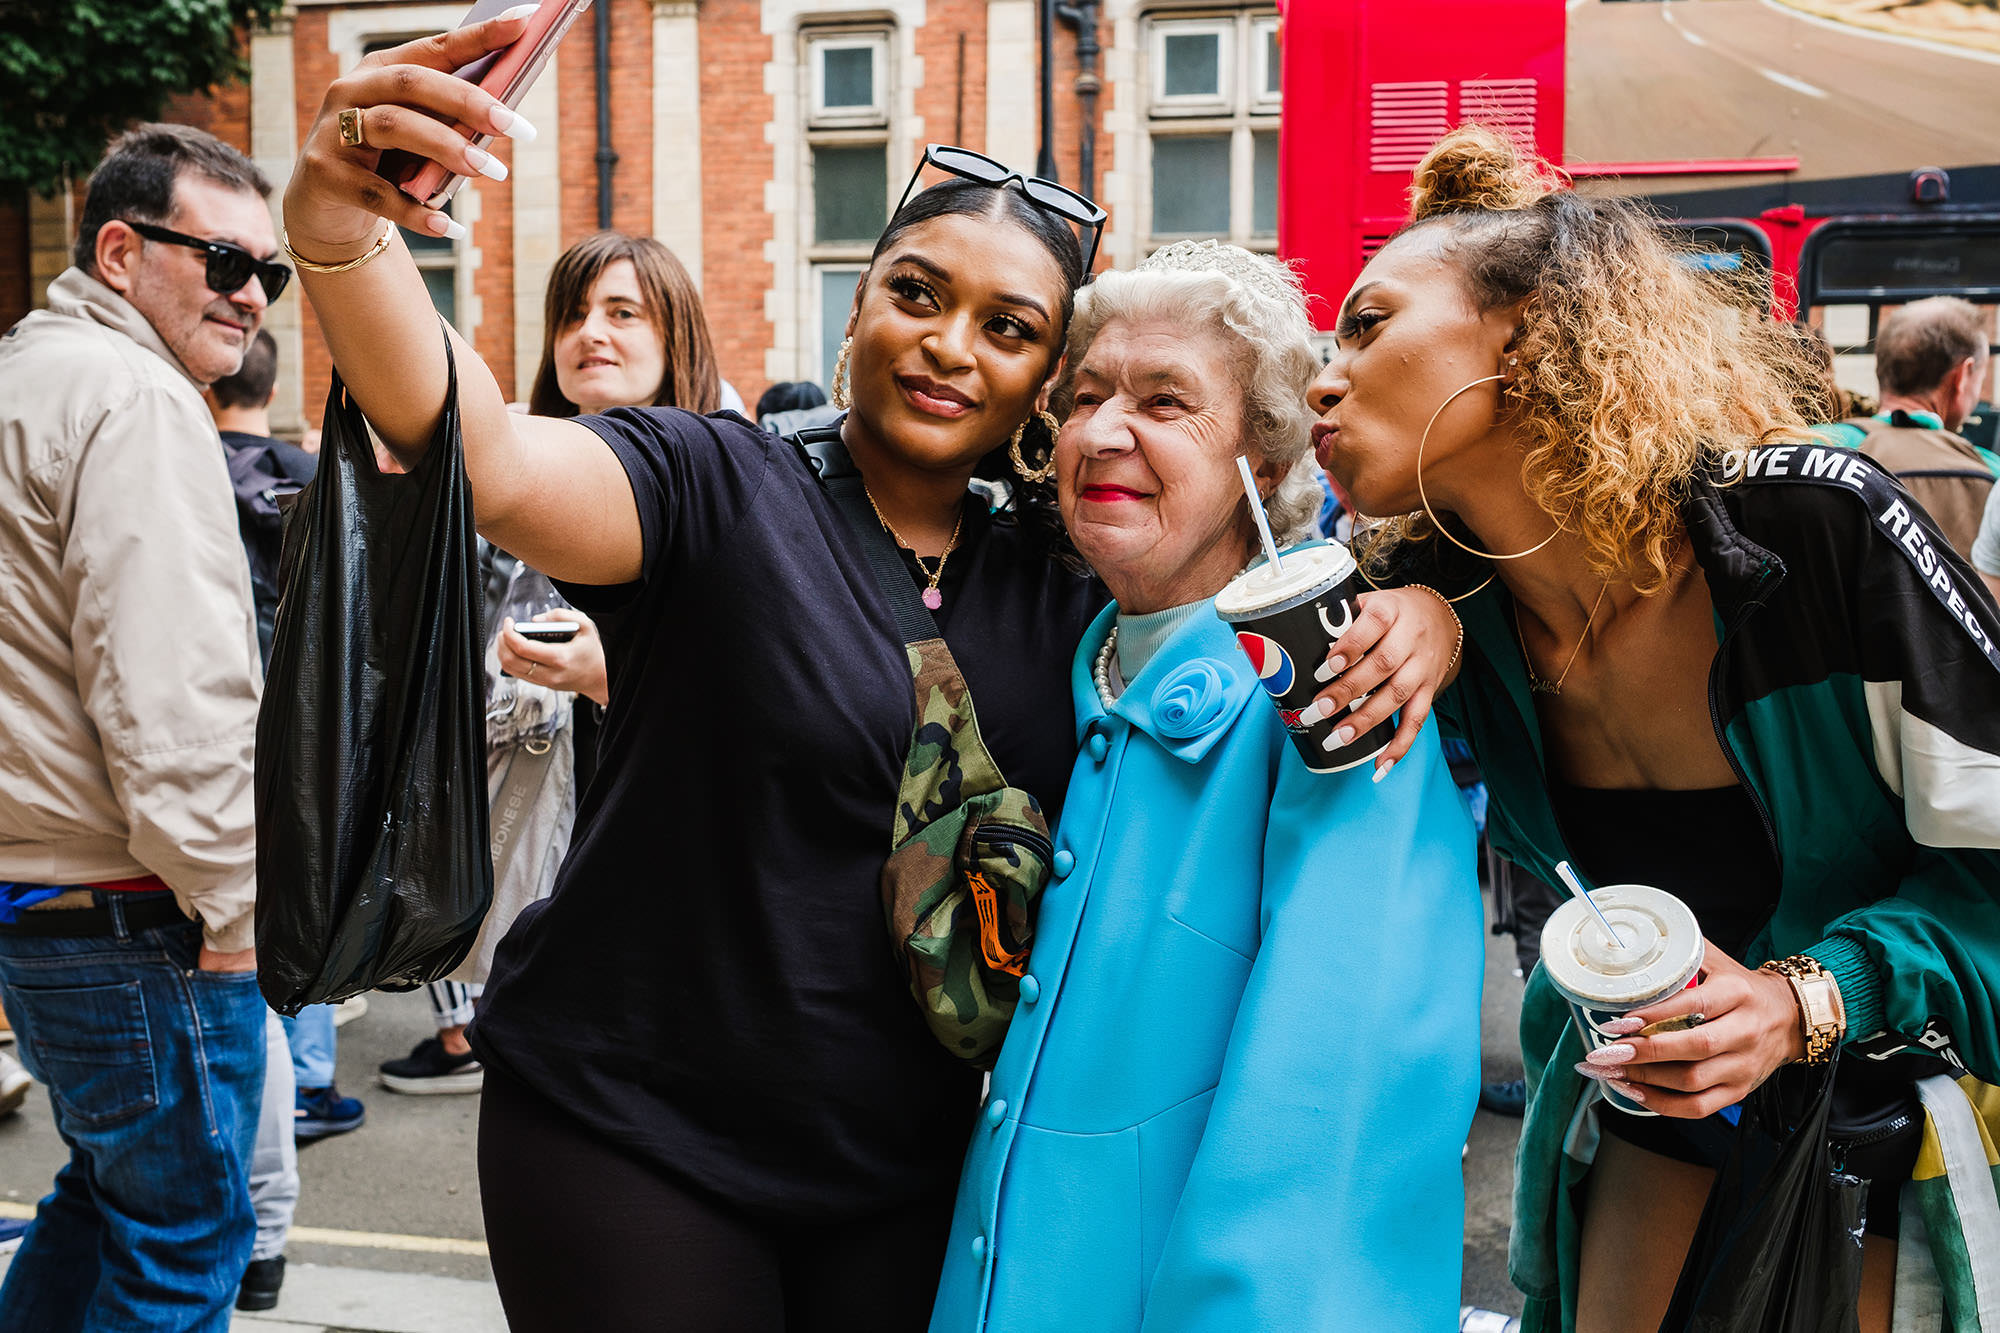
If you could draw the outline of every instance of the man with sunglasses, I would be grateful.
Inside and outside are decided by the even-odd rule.
[[[246,1182],[263,1087],[265,1008],[255,978],[252,758],[261,676],[247,563],[238,539],[232,486],[201,389],[238,368],[270,302],[285,286],[262,173],[238,151],[188,126],[144,125],[119,138],[90,180],[72,266],[50,285],[47,309],[31,314],[0,339],[0,564],[7,585],[0,623],[0,991],[31,1072],[50,1089],[54,1122],[71,1151],[0,1286],[0,1328],[223,1330],[256,1229]]]

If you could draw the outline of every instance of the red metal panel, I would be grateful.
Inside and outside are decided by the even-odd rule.
[[[1319,324],[1327,326],[1365,258],[1405,220],[1411,169],[1442,133],[1465,120],[1477,120],[1513,134],[1553,161],[1563,158],[1565,5],[1558,0],[1288,0],[1283,21],[1284,115],[1281,127],[1279,229],[1281,253],[1300,263]]]

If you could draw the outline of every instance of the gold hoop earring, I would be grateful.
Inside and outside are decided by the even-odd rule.
[[[1416,461],[1416,479],[1423,511],[1438,532],[1454,545],[1473,555],[1496,562],[1520,559],[1538,552],[1548,546],[1563,530],[1560,523],[1543,541],[1520,552],[1503,554],[1479,550],[1459,540],[1438,520],[1429,503],[1423,482],[1423,459],[1428,437],[1436,421],[1456,398],[1473,388],[1486,383],[1506,380],[1506,375],[1495,374],[1468,382],[1446,398],[1427,423],[1420,441]]]
[[[847,381],[850,352],[853,339],[849,337],[844,339],[838,351],[829,390],[831,404],[837,409],[846,410],[850,408],[851,402]]]
[[[1046,410],[1038,410],[1036,414],[1050,434],[1050,449],[1048,457],[1039,468],[1029,467],[1022,450],[1023,436],[1028,423],[1025,419],[1017,428],[1010,439],[1009,450],[1011,464],[1018,475],[1027,482],[1048,482],[1054,477],[1055,469],[1053,459],[1055,434],[1060,425],[1054,415]]]

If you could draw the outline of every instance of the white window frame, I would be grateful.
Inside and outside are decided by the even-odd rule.
[[[1278,25],[1278,16],[1260,5],[1222,13],[1214,10],[1154,10],[1145,15],[1148,64],[1142,74],[1142,102],[1151,112],[1142,122],[1140,165],[1135,202],[1145,223],[1143,254],[1180,239],[1214,237],[1263,253],[1276,252],[1276,233],[1255,233],[1255,135],[1279,131],[1279,100],[1262,92],[1267,66],[1264,36]],[[1157,233],[1152,230],[1154,199],[1153,142],[1164,137],[1222,135],[1230,136],[1230,224],[1227,233]],[[1164,33],[1225,27],[1232,35],[1225,43],[1225,85],[1233,90],[1231,101],[1163,97],[1157,89],[1164,72]]]
[[[847,128],[886,128],[889,116],[888,75],[888,55],[889,33],[880,29],[853,31],[812,30],[805,34],[809,90],[808,128],[812,130]],[[825,102],[826,84],[824,54],[830,51],[864,49],[871,53],[871,84],[875,100],[869,106],[828,108]]]
[[[825,360],[819,336],[825,326],[824,291],[823,277],[828,274],[851,273],[858,275],[866,271],[867,265],[864,261],[849,261],[816,262],[810,265],[811,283],[811,302],[810,326],[813,331],[813,360],[815,366],[809,378],[831,391],[834,365]]]
[[[1261,15],[1252,18],[1249,26],[1250,108],[1253,114],[1278,114],[1281,106],[1281,92],[1270,91],[1273,74],[1270,57],[1271,37],[1280,31],[1280,21],[1277,15]]]
[[[1227,115],[1236,102],[1236,85],[1239,79],[1237,40],[1239,24],[1233,16],[1195,19],[1163,18],[1152,20],[1148,44],[1153,78],[1150,111],[1153,116],[1208,116]],[[1165,52],[1169,36],[1214,35],[1218,38],[1218,91],[1215,95],[1199,94],[1168,95],[1164,92]]]
[[[329,16],[328,43],[343,73],[351,72],[371,47],[402,43],[455,27],[463,16],[462,10],[450,5],[419,4],[362,10],[342,9]],[[473,273],[478,265],[479,252],[468,237],[452,240],[450,251],[413,252],[413,259],[419,270],[452,270],[453,328],[470,343],[482,320],[482,306],[475,289]],[[471,230],[481,214],[475,182],[466,182],[444,211]]]

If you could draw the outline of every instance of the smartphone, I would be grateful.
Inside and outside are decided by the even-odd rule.
[[[475,83],[510,109],[517,107],[577,18],[588,9],[591,0],[540,0],[540,9],[530,17],[523,35],[509,46],[458,69],[454,75]],[[468,179],[435,162],[401,150],[384,153],[376,171],[427,207],[435,209],[445,205]],[[521,0],[478,0],[460,23],[462,27],[486,21],[513,7]],[[481,149],[489,147],[495,135],[475,131],[461,123],[452,127]]]
[[[513,627],[516,633],[529,640],[540,643],[566,643],[572,641],[580,631],[580,624],[572,621],[534,621],[530,622],[517,622]]]

